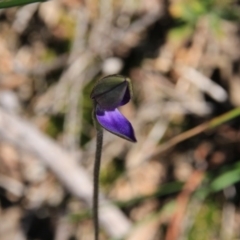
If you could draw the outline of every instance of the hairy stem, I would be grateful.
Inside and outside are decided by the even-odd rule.
[[[96,149],[95,155],[94,172],[94,177],[93,196],[93,214],[94,228],[94,232],[95,240],[98,240],[99,238],[99,227],[98,212],[98,208],[99,182],[99,176],[101,160],[101,156],[103,139],[103,130],[102,128],[98,128],[97,130]]]

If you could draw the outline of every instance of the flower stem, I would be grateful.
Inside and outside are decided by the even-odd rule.
[[[98,208],[99,189],[99,176],[100,170],[101,158],[103,139],[103,129],[101,128],[97,128],[96,150],[95,154],[94,173],[94,177],[93,196],[93,212],[94,230],[94,234],[95,238],[93,239],[98,240],[99,238],[99,225],[98,212],[99,206]]]

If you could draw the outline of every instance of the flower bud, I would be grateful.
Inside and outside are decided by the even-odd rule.
[[[91,97],[94,101],[94,119],[104,128],[114,134],[118,136],[126,139],[133,142],[136,142],[136,137],[135,139],[134,131],[130,122],[121,114],[117,108],[118,107],[128,103],[132,95],[131,85],[130,80],[120,75],[113,75],[102,78],[98,81],[92,90]]]
[[[91,94],[91,98],[94,99],[97,104],[102,108],[108,110],[112,110],[120,106],[125,104],[130,100],[131,96],[130,86],[129,81],[124,77],[120,75],[111,75],[100,79],[94,87]]]

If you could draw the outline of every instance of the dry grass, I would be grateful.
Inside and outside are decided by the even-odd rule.
[[[128,1],[95,0],[87,1],[64,0],[33,4],[18,8],[5,9],[0,11],[0,112],[6,112],[16,119],[24,118],[46,135],[50,136],[59,149],[91,178],[95,143],[95,132],[91,117],[92,106],[89,95],[96,79],[109,74],[124,74],[132,79],[135,99],[121,109],[134,127],[138,143],[132,144],[105,132],[101,179],[102,191],[115,206],[126,223],[127,235],[116,236],[115,222],[110,225],[103,224],[102,239],[109,239],[114,236],[129,240],[184,239],[194,239],[203,228],[204,232],[199,239],[239,239],[239,178],[224,180],[216,193],[210,182],[233,169],[239,158],[240,129],[239,125],[240,83],[239,19],[229,20],[221,14],[221,4],[216,2],[207,10],[196,11],[202,3],[193,0],[169,1],[144,0]],[[31,146],[24,148],[24,133],[13,142],[7,141],[4,134],[9,130],[0,125],[0,240],[25,239],[63,240],[72,239],[93,239],[92,221],[89,211],[90,200],[78,197],[61,176],[71,179],[71,172],[63,172],[59,175],[52,165],[42,161],[41,155],[31,151]],[[239,3],[225,3],[222,8],[233,7],[232,14],[240,8]],[[76,186],[84,192],[86,187],[80,182],[75,182]],[[189,9],[184,9],[185,2],[189,3]]]

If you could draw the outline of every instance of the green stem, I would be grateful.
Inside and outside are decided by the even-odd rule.
[[[209,122],[209,124],[208,128],[213,128],[218,126],[222,124],[239,116],[240,114],[240,108],[238,108],[240,107],[236,108],[224,114],[213,119]]]
[[[188,139],[207,130],[212,129],[228,121],[240,116],[240,107],[238,107],[226,113],[214,118],[211,120],[207,122],[205,122],[193,128],[178,135],[174,137],[168,141],[162,144],[157,148],[156,148],[154,152],[146,157],[146,159],[154,158],[156,156],[168,150],[179,143]]]
[[[93,212],[94,230],[94,234],[95,238],[93,239],[98,240],[99,238],[99,225],[98,212],[99,206],[98,208],[99,184],[99,176],[100,170],[101,158],[103,139],[103,129],[101,128],[97,128],[96,150],[95,154],[94,173],[94,178],[93,197]]]

